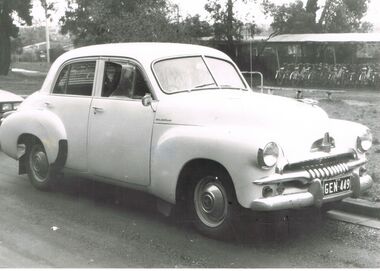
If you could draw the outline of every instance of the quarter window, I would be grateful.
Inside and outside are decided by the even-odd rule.
[[[95,61],[89,61],[85,62],[82,62],[70,64],[63,68],[60,74],[53,90],[53,93],[58,94],[78,95],[85,96],[91,96],[93,87],[96,63]]]

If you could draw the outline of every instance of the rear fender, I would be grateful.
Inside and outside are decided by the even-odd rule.
[[[11,157],[17,160],[23,156],[25,152],[25,147],[18,144],[20,137],[27,134],[37,137],[42,143],[44,147],[50,164],[52,164],[57,160],[60,147],[59,144],[60,141],[66,141],[67,137],[64,125],[57,115],[49,111],[43,110],[26,110],[22,111],[17,111],[6,118],[2,124],[0,130],[0,139],[2,151]]]

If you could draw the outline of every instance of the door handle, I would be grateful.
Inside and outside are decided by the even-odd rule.
[[[51,108],[52,106],[50,102],[44,102],[44,103],[47,108]]]
[[[92,107],[94,110],[94,114],[98,113],[99,111],[99,113],[104,111],[103,108],[98,107],[94,106]]]

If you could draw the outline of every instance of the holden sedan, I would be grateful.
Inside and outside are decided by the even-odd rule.
[[[247,209],[254,212],[292,209],[312,206],[319,207],[328,202],[339,201],[347,197],[357,197],[373,183],[366,169],[367,153],[372,143],[372,137],[368,128],[360,124],[330,118],[319,106],[308,102],[253,92],[232,60],[220,51],[202,46],[164,43],[130,43],[89,46],[73,50],[59,57],[52,66],[40,91],[29,96],[16,112],[7,117],[0,129],[0,141],[4,152],[19,162],[19,174],[27,174],[35,188],[46,190],[55,184],[57,174],[69,173],[148,192],[156,196],[159,210],[167,215],[174,204],[185,203],[197,229],[211,237],[223,237],[232,230],[242,210]]]

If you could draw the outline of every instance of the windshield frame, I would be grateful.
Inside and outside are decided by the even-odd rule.
[[[192,54],[190,55],[181,55],[177,56],[160,58],[155,60],[151,63],[151,70],[153,74],[160,89],[164,94],[169,95],[186,92],[190,92],[194,91],[210,89],[237,89],[245,91],[249,90],[248,86],[244,78],[241,74],[235,63],[227,59],[213,56],[209,55]],[[181,89],[174,92],[167,92],[162,86],[154,68],[154,65],[159,62],[167,60],[187,58],[193,58],[196,57],[200,57],[205,65],[215,83],[216,84],[204,87],[185,89]],[[211,58],[223,61],[229,63],[233,67],[240,79],[244,87],[245,88],[241,88],[230,86],[232,87],[224,86],[220,86],[216,80],[214,75],[209,66],[206,58]]]

